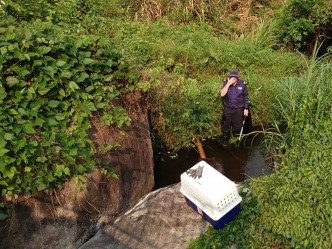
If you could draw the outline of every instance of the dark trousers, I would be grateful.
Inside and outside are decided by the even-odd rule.
[[[221,123],[222,128],[223,136],[228,137],[230,136],[230,131],[232,128],[232,133],[235,134],[239,134],[241,130],[243,122],[243,116],[244,118],[243,112],[244,108],[230,108],[226,106],[224,106],[224,108]]]

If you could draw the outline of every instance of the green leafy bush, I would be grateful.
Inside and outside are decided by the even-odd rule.
[[[279,114],[280,123],[286,122],[287,126],[286,131],[277,148],[279,156],[282,156],[282,161],[276,173],[264,179],[254,180],[251,185],[254,195],[262,205],[262,215],[258,221],[263,227],[260,233],[266,232],[272,234],[276,234],[291,248],[329,248],[332,242],[331,231],[332,220],[330,215],[332,210],[331,192],[329,187],[332,183],[329,176],[332,172],[331,160],[332,142],[331,113],[332,83],[331,79],[332,73],[331,64],[323,61],[315,61],[316,53],[308,63],[307,72],[300,78],[291,78],[285,81],[281,81],[279,86],[282,91],[277,97],[276,110]],[[269,246],[279,242],[270,238]],[[259,240],[259,244],[263,245],[263,241]]]
[[[25,21],[33,21],[37,19],[44,21],[51,21],[58,24],[61,23],[66,23],[77,24],[83,20],[84,20],[86,15],[94,14],[97,15],[102,16],[108,9],[112,9],[112,5],[109,5],[108,1],[104,1],[78,0],[65,0],[67,1],[59,0],[7,0],[2,3],[2,8],[5,13],[6,14],[15,18],[18,22]]]
[[[4,1],[3,8],[5,14],[11,16],[20,22],[23,21],[32,21],[38,19],[45,21],[52,21],[56,23],[62,22],[66,22],[77,23],[82,19],[83,13],[87,10],[87,6],[84,6],[83,1],[77,0],[70,0],[66,1],[58,0],[33,0],[29,1],[25,0],[10,0]]]
[[[192,145],[193,138],[211,137],[216,134],[222,106],[219,94],[219,84],[218,79],[212,79],[208,82],[201,84],[198,80],[174,75],[173,79],[170,78],[168,82],[161,83],[160,80],[156,79],[151,90],[152,102],[153,102],[152,113],[152,124],[169,147],[175,150],[179,149],[183,147]]]
[[[248,190],[246,185],[240,193],[242,200],[240,207],[240,212],[238,216],[237,216],[222,229],[217,230],[210,226],[207,231],[198,238],[190,242],[188,249],[194,249],[211,248],[215,249],[230,248],[232,244],[236,243],[237,247],[242,249],[249,248],[258,248],[253,246],[247,241],[250,240],[251,232],[255,225],[253,223],[257,216],[261,215],[261,210],[260,205],[255,197],[251,194],[247,192]]]
[[[295,49],[303,51],[307,50],[311,52],[314,46],[313,45],[317,38],[320,42],[325,39],[331,40],[330,35],[332,31],[331,27],[332,21],[332,8],[328,1],[320,0],[288,0],[282,9],[279,20],[279,24],[278,35],[281,42]],[[309,47],[310,43],[312,47]]]
[[[8,217],[8,215],[3,213],[0,213],[0,221],[6,220]]]
[[[257,239],[258,247],[265,247],[284,244],[285,248],[329,248],[332,242],[331,233],[331,229],[332,221],[331,217],[332,207],[330,186],[332,182],[329,176],[332,172],[331,162],[332,138],[332,131],[329,119],[322,119],[319,123],[305,126],[293,141],[293,145],[284,155],[279,170],[273,175],[256,180],[251,183],[251,187],[253,194],[261,205],[262,210],[262,214],[256,222],[262,227],[252,232],[259,234],[266,234],[261,238]]]
[[[6,19],[10,17],[14,18],[17,22],[21,22],[25,21],[29,22],[37,20],[45,21],[49,21],[60,26],[67,27],[72,30],[76,29],[87,34],[99,34],[103,33],[104,36],[109,36],[109,26],[113,17],[121,17],[124,12],[122,0],[101,0],[97,1],[89,0],[7,0],[0,3],[0,17]]]
[[[84,180],[83,173],[89,171],[95,167],[95,163],[92,157],[95,153],[94,147],[86,132],[91,126],[88,118],[93,115],[100,116],[102,122],[119,126],[131,122],[123,109],[109,107],[109,101],[118,97],[121,92],[126,92],[134,89],[133,85],[137,80],[137,75],[128,70],[128,65],[122,57],[109,43],[109,39],[99,39],[93,36],[86,36],[78,37],[72,34],[66,34],[65,30],[49,23],[36,22],[31,24],[25,23],[21,26],[5,23],[0,28],[0,104],[0,187],[3,194],[20,194],[30,191],[47,190],[56,186],[60,187],[65,178],[75,175],[75,181]]]

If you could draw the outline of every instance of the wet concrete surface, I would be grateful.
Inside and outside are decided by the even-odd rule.
[[[272,172],[264,158],[262,151],[262,147],[258,139],[252,143],[249,141],[246,142],[246,146],[241,146],[237,148],[234,146],[222,146],[219,139],[214,140],[206,140],[202,142],[205,153],[207,158],[213,158],[219,167],[217,169],[223,174],[231,180],[238,183],[242,182],[246,179],[271,174]],[[182,149],[178,152],[178,156],[173,159],[166,153],[157,161],[155,163],[155,189],[161,188],[180,181],[180,175],[199,161],[199,155],[196,148],[190,148],[188,149]]]

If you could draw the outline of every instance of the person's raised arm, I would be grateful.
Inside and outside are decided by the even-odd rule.
[[[232,79],[228,79],[226,84],[225,85],[221,90],[220,93],[221,97],[224,97],[227,93],[230,86],[231,85],[235,83],[236,82],[236,78],[230,78]]]

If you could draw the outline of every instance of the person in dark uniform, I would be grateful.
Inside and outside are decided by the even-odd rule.
[[[228,142],[230,135],[231,129],[233,134],[239,134],[242,126],[244,116],[249,116],[249,103],[247,87],[243,81],[239,79],[240,76],[237,71],[238,70],[232,69],[228,75],[228,80],[224,80],[223,87],[220,92],[221,97],[224,97],[224,107],[221,124],[222,128],[223,138],[223,142]]]

